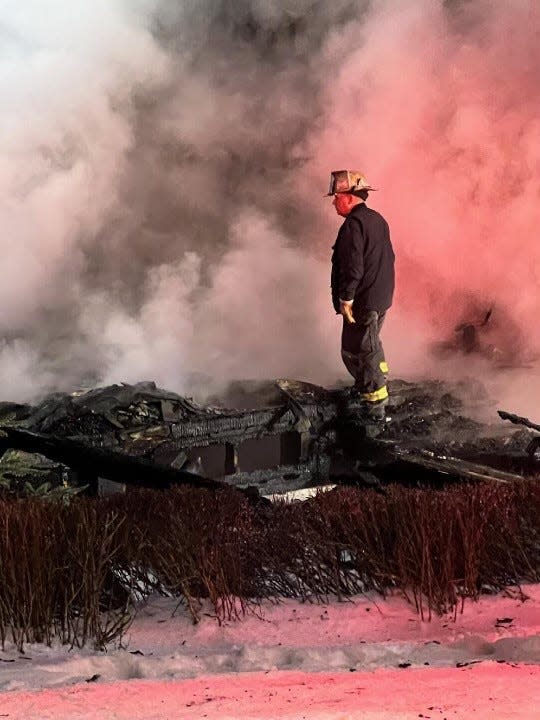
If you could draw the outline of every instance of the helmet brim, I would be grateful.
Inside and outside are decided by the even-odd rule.
[[[327,197],[332,196],[339,194],[353,194],[353,195],[358,192],[364,191],[375,191],[379,190],[370,186],[367,186],[354,191],[348,190],[335,192],[333,193],[330,192],[324,195],[323,196],[323,197]]]

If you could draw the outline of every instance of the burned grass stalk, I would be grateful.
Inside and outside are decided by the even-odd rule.
[[[21,649],[26,642],[51,642],[54,636],[73,645],[93,640],[99,647],[122,636],[132,619],[134,600],[155,592],[171,595],[186,605],[196,621],[204,600],[210,602],[218,619],[234,618],[257,608],[261,600],[291,597],[313,602],[371,591],[380,593],[401,592],[408,597],[421,614],[455,612],[466,598],[477,598],[481,592],[540,580],[540,486],[533,480],[520,483],[459,485],[439,490],[420,490],[391,485],[383,492],[345,487],[322,493],[303,503],[277,502],[264,515],[232,487],[210,492],[181,486],[165,492],[140,489],[103,498],[83,498],[69,504],[8,498],[0,501],[0,641],[12,641]]]

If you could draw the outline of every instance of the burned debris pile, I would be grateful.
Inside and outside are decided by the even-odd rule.
[[[53,395],[37,407],[0,404],[0,424],[3,428],[0,449],[38,453],[67,466],[71,482],[88,484],[95,490],[100,479],[156,487],[180,483],[218,487],[218,479],[243,488],[255,482],[275,489],[293,479],[303,484],[328,472],[320,469],[322,455],[305,442],[311,423],[308,418],[310,408],[300,408],[293,400],[250,410],[229,410],[217,407],[203,407],[184,397],[157,388],[154,383],[112,386],[76,395]],[[313,403],[311,410],[319,423],[325,419],[324,409]],[[266,467],[258,467],[252,456],[267,455]],[[239,464],[239,450],[248,462],[245,471]]]
[[[0,453],[0,479],[16,487],[31,480],[67,487],[85,486],[90,492],[132,485],[161,488],[182,484],[216,489],[224,484],[269,495],[338,482],[370,485],[391,482],[413,483],[484,479],[510,483],[521,476],[538,474],[538,440],[534,434],[540,427],[519,418],[519,431],[501,423],[486,425],[467,416],[460,395],[462,388],[435,381],[420,385],[397,380],[390,383],[391,401],[384,424],[365,421],[352,410],[346,389],[327,389],[295,380],[280,380],[251,387],[238,385],[242,407],[202,406],[190,399],[156,387],[152,382],[104,387],[81,393],[51,395],[37,406],[0,403]],[[480,385],[476,388],[476,403],[486,403],[487,399]],[[228,397],[233,405],[239,392]],[[500,413],[504,420],[515,417]]]

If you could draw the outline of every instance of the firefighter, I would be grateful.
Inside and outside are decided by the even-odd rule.
[[[354,379],[354,385],[350,392],[351,399],[359,400],[361,411],[373,419],[384,419],[388,396],[386,380],[388,369],[379,335],[387,311],[392,303],[394,288],[394,255],[387,222],[382,215],[365,205],[369,192],[373,190],[362,173],[353,171],[332,171],[328,196],[333,196],[333,204],[337,213],[345,219],[339,230],[333,249],[331,281],[332,299],[335,312],[344,316],[341,343],[341,355],[347,369]]]

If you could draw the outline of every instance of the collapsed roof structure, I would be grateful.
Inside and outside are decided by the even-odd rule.
[[[418,385],[401,381],[392,381],[389,417],[384,424],[371,424],[350,410],[346,391],[292,380],[279,380],[266,383],[235,383],[221,403],[203,407],[191,399],[157,387],[153,382],[110,386],[72,394],[53,393],[37,406],[0,402],[0,475],[14,480],[46,475],[58,484],[87,486],[90,492],[133,485],[161,488],[180,483],[213,489],[227,484],[254,495],[272,495],[339,482],[377,484],[392,481],[415,483],[457,479],[509,482],[538,471],[538,441],[530,437],[535,425],[510,432],[506,425],[486,425],[465,416],[458,387],[435,381]]]

